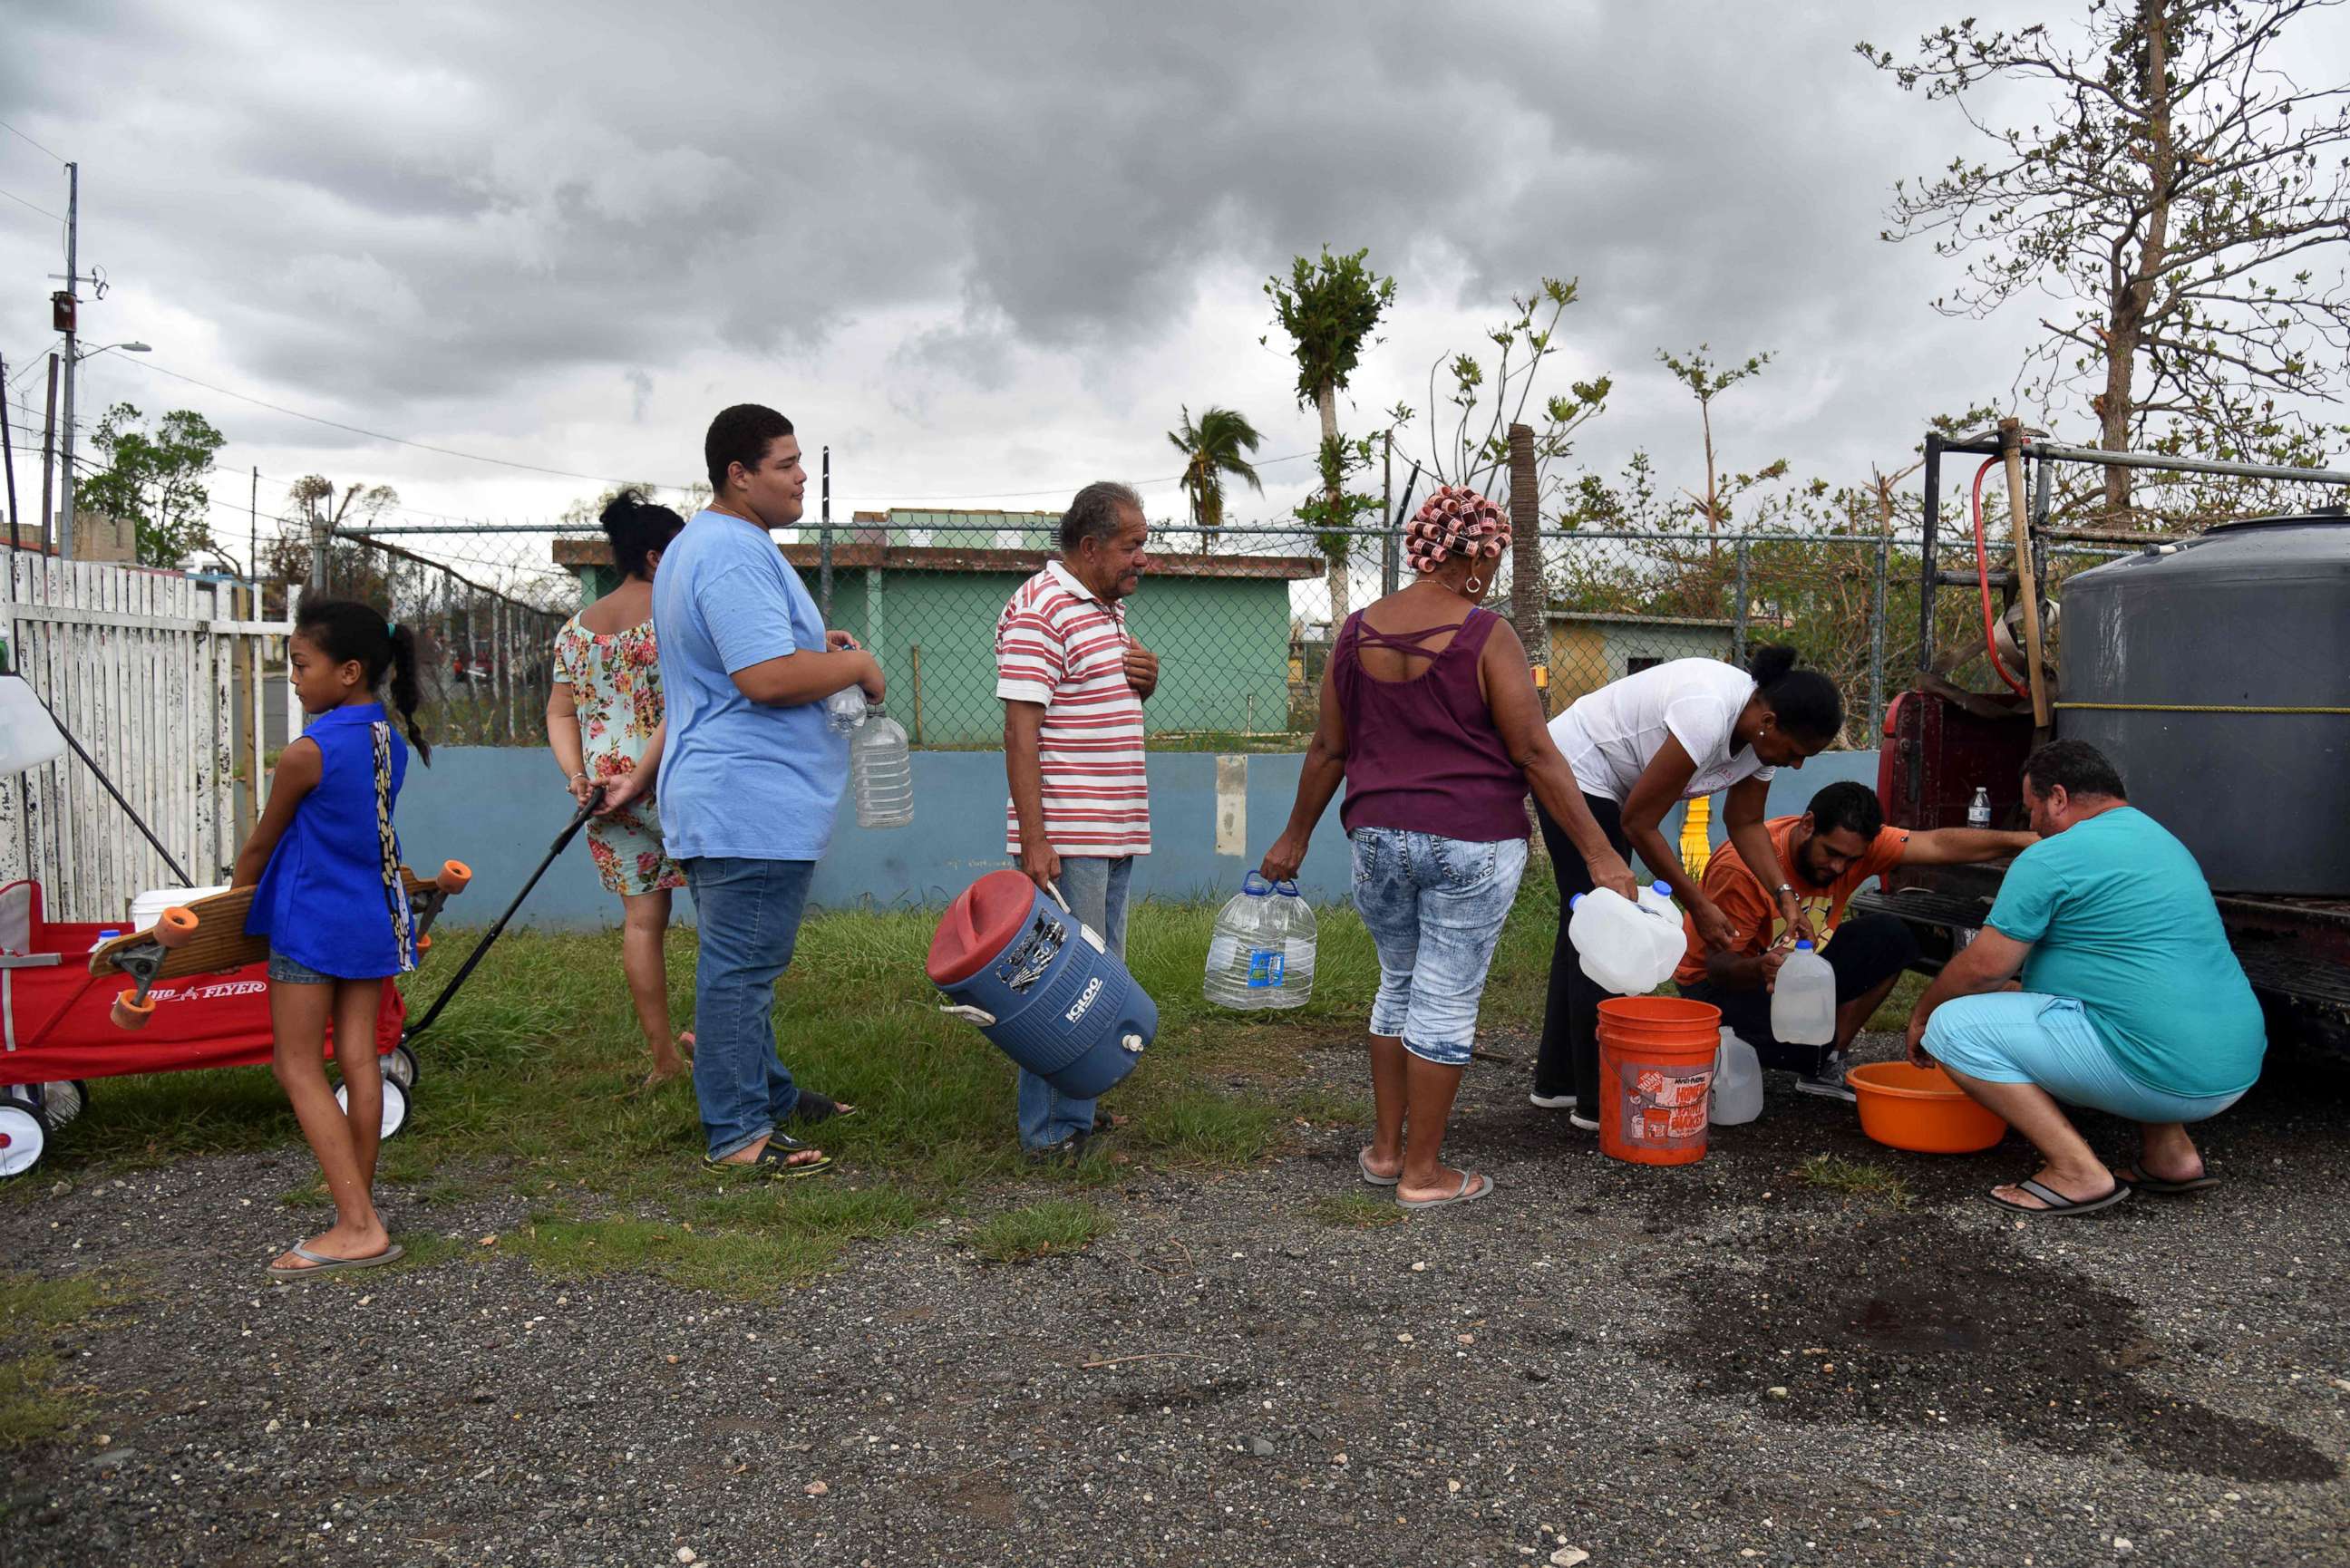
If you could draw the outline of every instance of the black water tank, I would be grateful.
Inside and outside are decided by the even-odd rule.
[[[2220,525],[2172,549],[2111,561],[2073,577],[2062,596],[2062,701],[2217,707],[2350,707],[2350,520],[2335,513]],[[2131,800],[2188,845],[2214,890],[2350,897],[2350,715],[2066,709],[2058,713],[2058,734],[2093,743],[2120,769]]]

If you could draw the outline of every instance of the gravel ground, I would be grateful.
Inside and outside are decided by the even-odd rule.
[[[1847,1107],[1795,1096],[1776,1075],[1762,1122],[1720,1132],[1704,1164],[1669,1171],[1622,1167],[1522,1097],[1524,1066],[1478,1065],[1464,1094],[1451,1152],[1498,1179],[1490,1199],[1379,1229],[1334,1229],[1310,1205],[1354,1191],[1358,1128],[1299,1128],[1283,1156],[1246,1173],[1142,1174],[1098,1197],[1117,1228],[1082,1255],[986,1266],[958,1243],[965,1220],[858,1249],[840,1273],[757,1304],[718,1300],[630,1276],[555,1282],[488,1249],[338,1283],[272,1290],[258,1269],[310,1219],[275,1201],[301,1175],[298,1151],[190,1161],[0,1208],[6,1267],[128,1272],[142,1298],[57,1340],[89,1415],[65,1442],[14,1458],[0,1544],[5,1564],[536,1563],[1407,1563],[1785,1564],[2342,1563],[2350,1560],[2350,1312],[2342,1215],[2350,1208],[2350,1085],[2275,1073],[2209,1140],[2220,1190],[2072,1221],[2016,1222],[1979,1194],[2030,1169],[2021,1143],[1970,1158],[1897,1157],[1861,1139]],[[520,1198],[427,1203],[390,1194],[396,1232],[480,1237],[522,1219]],[[1822,1150],[1899,1169],[1918,1194],[1908,1210],[1802,1183],[1795,1166]],[[1313,1066],[1333,1086],[1367,1093],[1354,1054],[1330,1049]]]

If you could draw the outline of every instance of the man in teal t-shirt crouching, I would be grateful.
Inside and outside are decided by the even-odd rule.
[[[2061,740],[2035,749],[2023,766],[2023,796],[2040,842],[2016,857],[1979,938],[1952,960],[1918,1002],[1908,1029],[1910,1060],[1923,1065],[1929,1055],[1973,1098],[2003,1117],[2036,1147],[2046,1163],[2033,1179],[1994,1189],[1991,1201],[2017,1211],[2074,1216],[2113,1205],[2138,1189],[2168,1196],[2216,1185],[2184,1126],[2226,1110],[2257,1080],[2266,1044],[2262,1011],[2230,946],[2213,898],[2190,852],[2160,825],[2126,804],[2119,774],[2093,746]],[[2143,1132],[2136,1161],[2114,1171],[2098,1159],[2059,1106],[2058,1100],[2138,1121]]]

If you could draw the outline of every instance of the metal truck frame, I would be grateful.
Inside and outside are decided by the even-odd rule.
[[[1883,726],[1877,788],[1889,825],[1915,829],[1963,826],[1973,792],[1980,784],[1991,790],[1994,823],[2022,822],[2021,766],[2036,736],[2030,704],[2021,698],[1966,691],[1948,682],[1936,670],[1933,613],[1943,587],[1978,588],[1977,574],[1941,569],[1938,554],[1942,457],[1949,453],[1998,458],[2008,451],[1999,434],[1953,441],[1929,432],[1924,444],[1919,668],[1914,682],[1889,703]],[[2350,888],[2324,897],[2215,894],[2229,939],[2267,1015],[2272,1045],[2294,1045],[2350,1063]],[[1887,874],[1881,888],[1855,897],[1855,913],[1887,912],[1900,916],[1919,937],[1922,971],[1933,974],[1985,920],[2004,873],[2004,864],[1916,867]],[[2126,535],[2053,531],[2048,527],[2051,469],[2065,462],[2350,486],[2350,473],[2071,447],[2023,437],[2016,441],[2030,473],[2030,533],[2035,539],[2069,538],[2127,545]],[[2010,596],[2020,587],[2013,570],[1991,570],[1990,583]],[[2044,588],[2046,551],[2032,549],[2033,573]],[[2343,508],[2331,506],[2303,515],[2339,515]],[[2131,758],[2113,758],[2126,780]]]

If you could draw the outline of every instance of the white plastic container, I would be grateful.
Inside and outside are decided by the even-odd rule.
[[[910,751],[904,731],[887,716],[882,704],[873,704],[868,711],[868,717],[850,742],[851,777],[859,826],[868,828],[893,828],[910,825],[913,815]]]
[[[867,719],[867,702],[862,687],[852,685],[834,694],[825,701],[828,726],[834,732],[847,733],[860,727]]]
[[[1604,888],[1571,898],[1569,933],[1585,974],[1610,993],[1626,996],[1648,994],[1669,979],[1687,948],[1679,915],[1660,883],[1641,890],[1637,902]]]
[[[1727,1027],[1722,1027],[1710,1094],[1709,1118],[1712,1126],[1741,1125],[1756,1119],[1762,1106],[1763,1094],[1759,1056],[1753,1046]]]
[[[136,896],[131,903],[130,929],[135,931],[152,929],[167,909],[190,904],[195,900],[230,890],[227,884],[216,887],[192,888],[171,888],[144,891]]]
[[[1254,870],[1245,877],[1243,892],[1227,902],[1217,917],[1203,976],[1203,995],[1211,1003],[1238,1011],[1279,1010],[1302,1006],[1311,998],[1316,942],[1315,918],[1293,880],[1271,884]]]
[[[20,675],[0,675],[0,776],[7,776],[48,763],[62,755],[67,748],[62,734],[26,681]]]
[[[1828,1044],[1834,1041],[1835,1003],[1834,971],[1808,940],[1800,940],[1778,971],[1772,994],[1771,1022],[1773,1036],[1785,1044]]]

